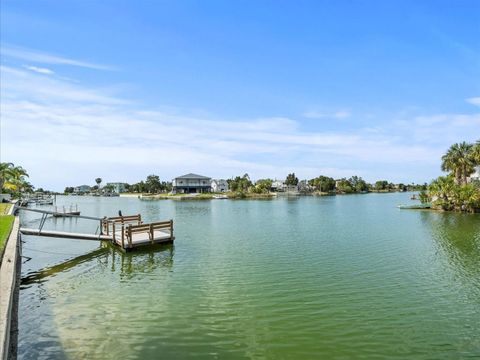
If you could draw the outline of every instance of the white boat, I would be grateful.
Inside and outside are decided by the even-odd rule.
[[[213,195],[213,198],[216,199],[228,199],[228,196],[226,195]]]
[[[40,199],[36,201],[36,205],[53,205],[53,199]]]

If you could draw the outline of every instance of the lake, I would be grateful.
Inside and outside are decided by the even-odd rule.
[[[176,241],[173,246],[164,246],[153,252],[134,252],[125,254],[110,245],[89,241],[23,236],[23,258],[19,313],[19,359],[290,359],[451,359],[480,357],[480,215],[400,210],[395,205],[409,202],[410,193],[318,197],[279,198],[274,200],[142,201],[136,198],[57,197],[57,205],[76,203],[84,216],[116,216],[121,209],[124,215],[141,213],[144,221],[174,219]],[[95,233],[98,223],[87,220],[50,218],[44,228]],[[40,217],[36,214],[23,212],[22,226],[35,227]]]

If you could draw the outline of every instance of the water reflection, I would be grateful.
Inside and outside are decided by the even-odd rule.
[[[173,267],[174,249],[174,245],[163,245],[165,246],[148,249],[143,249],[126,253],[111,248],[112,264],[111,269],[112,273],[118,271],[121,279],[126,280],[134,277],[140,274],[144,275],[145,274],[151,273],[161,268],[165,270],[171,271]]]
[[[462,272],[463,277],[467,276],[471,279],[478,281],[480,274],[480,268],[478,265],[480,262],[480,216],[475,214],[438,213],[428,212],[422,212],[421,215],[422,222],[430,227],[432,236],[452,267]]]
[[[95,262],[103,269],[108,269],[113,273],[118,273],[121,279],[128,279],[133,277],[137,273],[145,274],[152,272],[156,269],[161,268],[171,270],[173,266],[174,245],[165,245],[142,249],[126,253],[111,244],[104,242],[96,249],[88,253],[73,258],[56,265],[46,267],[37,271],[31,272],[22,278],[22,289],[33,283],[41,283],[47,278],[67,271],[81,265],[89,266],[88,263]]]

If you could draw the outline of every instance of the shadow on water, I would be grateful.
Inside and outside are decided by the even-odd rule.
[[[86,263],[97,261],[100,266],[104,268],[109,268],[112,273],[118,272],[121,279],[127,279],[132,277],[137,273],[145,274],[151,272],[160,267],[169,270],[173,267],[174,245],[165,245],[150,247],[146,247],[143,249],[125,253],[112,244],[106,243],[102,243],[100,247],[86,254],[78,256],[58,264],[44,268],[34,272],[29,273],[22,279],[21,284],[22,288],[31,284],[45,281],[45,279],[65,272],[73,268]]]
[[[422,222],[428,225],[431,229],[432,236],[452,267],[457,271],[461,271],[463,277],[467,277],[476,281],[480,278],[480,268],[478,265],[480,262],[480,215],[474,214],[440,213],[426,212],[422,212],[421,215]]]

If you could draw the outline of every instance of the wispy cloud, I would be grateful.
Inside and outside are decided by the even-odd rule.
[[[28,99],[37,103],[43,103],[46,107],[50,104],[71,103],[82,103],[87,106],[90,104],[124,104],[127,102],[119,98],[103,89],[85,88],[69,81],[65,81],[63,78],[47,77],[8,66],[0,66],[0,70],[2,74],[2,87],[4,90],[3,95],[3,99],[16,98]]]
[[[26,61],[44,64],[63,65],[67,65],[80,67],[98,70],[113,70],[113,68],[109,66],[88,62],[45,53],[29,49],[27,49],[5,45],[2,49],[3,56],[8,57],[19,59]]]
[[[64,186],[92,182],[98,175],[109,181],[138,181],[153,171],[166,180],[186,172],[196,172],[216,177],[228,177],[248,172],[255,178],[268,177],[281,178],[293,170],[303,179],[324,174],[336,177],[358,174],[372,181],[381,177],[393,180],[428,180],[420,174],[437,172],[439,159],[445,148],[453,141],[467,140],[465,134],[474,134],[480,123],[480,114],[446,114],[418,117],[376,127],[374,132],[370,128],[341,131],[308,131],[295,119],[280,117],[268,117],[231,121],[203,116],[184,115],[178,111],[173,113],[144,107],[140,104],[127,101],[117,94],[107,91],[21,69],[2,66],[0,70],[2,77],[1,121],[2,136],[1,147],[2,161],[13,161],[29,169],[32,182],[38,186],[62,190]]]
[[[34,66],[29,66],[25,65],[24,68],[34,72],[41,73],[39,74],[51,75],[55,73],[51,70],[47,68],[40,67]]]
[[[466,101],[467,102],[473,105],[480,106],[480,97],[473,97],[471,98],[467,98]]]
[[[331,118],[338,119],[342,119],[350,117],[351,115],[350,111],[346,110],[341,110],[334,112],[328,113],[311,110],[304,113],[303,112],[303,117],[309,118],[312,119]]]

